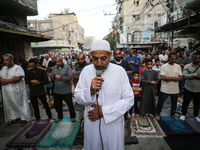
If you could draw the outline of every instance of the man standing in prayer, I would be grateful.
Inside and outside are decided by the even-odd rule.
[[[48,54],[45,54],[45,58],[43,60],[43,64],[42,65],[46,68],[48,68],[49,61],[51,61],[51,57],[50,59]]]
[[[170,96],[171,100],[171,117],[177,120],[179,120],[175,115],[177,106],[177,102],[179,90],[179,81],[183,79],[183,77],[180,65],[176,64],[175,62],[177,57],[177,53],[175,52],[170,52],[169,57],[169,62],[163,65],[160,72],[161,78],[162,80],[160,93],[156,109],[157,116],[156,117],[157,120],[160,120],[160,114],[162,110],[163,105],[168,96]]]
[[[184,89],[184,94],[182,108],[182,114],[180,118],[180,120],[185,121],[185,119],[187,112],[188,107],[192,99],[193,99],[193,103],[194,105],[193,110],[194,119],[198,122],[200,122],[200,118],[198,117],[199,113],[200,105],[200,54],[199,52],[195,52],[194,54],[193,52],[192,62],[184,67],[183,74],[184,78],[186,79]]]
[[[132,49],[129,50],[129,56],[128,54],[125,58],[126,62],[127,60],[131,66],[133,72],[134,71],[138,71],[138,67],[136,67],[140,65],[139,58],[138,60],[137,56],[134,55],[134,50]],[[132,79],[132,75],[128,75],[129,79]]]
[[[3,100],[5,117],[6,122],[8,122],[6,126],[9,126],[17,122],[16,118],[21,118],[21,126],[25,126],[27,122],[31,120],[31,116],[30,109],[28,102],[28,98],[24,79],[25,74],[24,73],[23,69],[19,66],[14,64],[13,61],[13,56],[10,54],[6,54],[2,56],[4,61],[5,66],[1,69],[0,76],[0,80],[2,87]]]
[[[84,134],[84,149],[91,150],[102,150],[103,148],[106,150],[124,150],[124,113],[128,111],[133,105],[134,101],[134,96],[125,70],[121,67],[115,64],[109,63],[110,55],[110,45],[107,41],[103,40],[95,40],[91,45],[91,51],[93,62],[93,64],[85,67],[82,71],[77,85],[75,91],[75,97],[78,104],[85,105]],[[96,71],[100,72],[99,76],[96,75]]]
[[[73,122],[77,121],[76,120],[76,116],[73,105],[72,100],[72,94],[71,83],[72,71],[69,65],[65,65],[63,62],[63,58],[61,55],[57,55],[59,56],[56,56],[56,67],[55,65],[51,73],[50,78],[54,83],[55,87],[54,88],[54,105],[56,110],[58,114],[58,118],[55,122],[57,123],[63,119],[63,113],[62,104],[63,100],[66,102],[69,108],[71,120]]]
[[[35,59],[33,58],[32,57],[29,61],[29,63],[30,69],[27,70],[26,77],[26,83],[29,84],[30,93],[30,97],[32,105],[34,109],[34,114],[36,119],[32,121],[32,124],[34,124],[40,120],[40,114],[38,106],[38,98],[40,99],[46,111],[46,113],[49,119],[49,123],[53,123],[52,114],[50,110],[49,106],[47,102],[46,94],[44,85],[49,83],[49,81],[47,75],[44,69],[37,67],[37,63]]]

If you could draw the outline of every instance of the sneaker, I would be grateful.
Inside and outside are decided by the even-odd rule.
[[[198,117],[194,117],[197,122],[200,122],[200,118]]]
[[[71,121],[71,122],[75,122],[76,120],[76,118],[72,118]]]
[[[185,121],[185,116],[183,115],[181,115],[179,119],[182,121]]]

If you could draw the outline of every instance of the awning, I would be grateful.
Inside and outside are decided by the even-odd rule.
[[[28,32],[17,31],[9,29],[6,29],[0,28],[0,32],[3,32],[7,34],[12,34],[21,36],[26,40],[31,42],[35,42],[44,41],[50,40],[53,38],[51,37],[42,35],[30,33]]]
[[[25,27],[21,27],[11,23],[4,22],[0,20],[0,36],[5,37],[9,37],[18,38],[20,37],[24,39],[22,40],[33,42],[47,41],[52,39],[52,37],[46,36],[42,34],[40,34],[36,31],[32,30],[29,30],[29,29]]]

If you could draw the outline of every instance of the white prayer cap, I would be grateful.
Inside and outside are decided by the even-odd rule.
[[[93,51],[104,50],[110,52],[110,45],[108,41],[100,39],[101,40],[95,40],[91,45],[91,53]]]

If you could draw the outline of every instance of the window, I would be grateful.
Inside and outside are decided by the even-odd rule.
[[[139,6],[139,0],[137,0],[136,3],[137,6]]]
[[[151,17],[151,14],[146,15],[149,17]]]
[[[63,31],[65,31],[65,26],[62,26]]]

